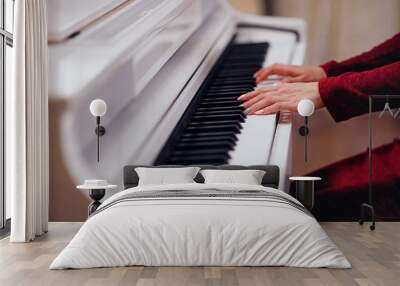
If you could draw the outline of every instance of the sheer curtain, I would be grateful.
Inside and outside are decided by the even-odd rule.
[[[47,33],[46,0],[22,0],[15,2],[14,42],[13,57],[14,55],[13,91],[6,99],[6,187],[10,188],[12,204],[11,209],[11,233],[10,242],[28,242],[47,231],[48,219],[48,109],[47,65],[48,61],[47,48]]]

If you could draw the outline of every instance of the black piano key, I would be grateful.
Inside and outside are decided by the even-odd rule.
[[[270,43],[265,42],[262,42],[258,43],[235,43],[235,45],[233,45],[229,51],[229,52],[239,50],[241,51],[249,49],[264,49],[268,48],[269,44]]]
[[[214,86],[210,85],[207,90],[208,91],[218,90],[216,91],[224,90],[233,90],[231,89],[237,90],[241,89],[243,90],[255,88],[253,84],[238,84],[240,85],[229,86],[231,85],[222,86],[218,86],[212,87]]]
[[[240,71],[244,72],[245,71],[250,72],[254,70],[255,69],[260,69],[258,68],[262,67],[262,63],[248,62],[250,61],[245,62],[240,60],[236,61],[232,61],[228,62],[223,65],[222,64],[220,69],[219,69],[217,74],[218,74],[222,72],[236,72]]]
[[[216,78],[223,76],[240,75],[247,76],[245,75],[250,75],[254,74],[254,71],[258,71],[261,66],[247,67],[247,68],[242,65],[238,64],[237,65],[236,67],[227,67],[223,69],[222,69],[216,74]]]
[[[253,69],[246,71],[245,72],[241,70],[237,69],[231,69],[221,70],[219,74],[215,76],[216,80],[217,80],[221,78],[227,78],[232,77],[234,80],[234,78],[243,77],[248,77],[248,79],[253,79],[253,75],[260,69],[258,68],[253,68]]]
[[[216,79],[231,78],[247,78],[252,75],[251,73],[247,72],[241,72],[233,73],[235,72],[230,73],[224,72],[225,73],[221,73],[216,76]]]
[[[244,83],[251,84],[255,84],[255,80],[253,79],[246,79],[247,77],[242,79],[240,78],[231,78],[217,79],[214,81],[213,82],[213,86],[220,86],[218,87],[225,85],[240,85]]]
[[[188,124],[188,127],[210,127],[224,125],[233,125],[240,129],[242,129],[241,123],[237,121],[228,120],[222,121],[218,120],[216,121],[202,121],[198,122],[192,121]]]
[[[187,156],[173,156],[167,161],[171,164],[182,164],[186,165],[199,164],[225,164],[230,158],[230,156],[226,153],[222,153],[224,154],[197,155]]]
[[[236,120],[240,122],[244,122],[246,118],[246,114],[245,114],[241,111],[230,112],[222,111],[211,111],[207,112],[197,112],[192,116],[196,117],[205,118],[196,121],[204,120],[208,120],[206,118],[208,117],[212,119],[217,118],[214,120],[218,120],[218,118],[224,118],[226,115],[226,119],[231,120]],[[235,119],[240,117],[242,119],[237,120],[238,119]],[[216,116],[222,116],[220,117],[214,117]]]
[[[196,132],[198,133],[185,132],[182,136],[182,138],[190,139],[191,138],[208,138],[216,136],[223,136],[227,138],[230,138],[234,140],[237,140],[237,136],[234,132],[230,131],[220,131],[216,132]]]
[[[246,117],[240,114],[210,114],[208,115],[194,115],[192,118],[192,122],[206,122],[211,120],[216,121],[221,121],[230,120],[238,122],[244,122],[245,118]]]
[[[240,134],[240,128],[237,126],[233,124],[228,124],[230,125],[223,125],[203,126],[195,126],[197,127],[192,126],[188,126],[185,130],[185,132],[192,133],[214,132],[223,131],[231,131],[238,134],[239,132]]]
[[[179,142],[181,143],[198,142],[213,142],[217,141],[218,142],[223,141],[230,142],[234,145],[235,145],[237,140],[238,139],[225,136],[208,136],[204,137],[187,137],[189,138],[184,137],[180,138]]]
[[[211,102],[226,101],[237,101],[237,97],[235,94],[234,96],[230,95],[213,95],[215,96],[210,96],[202,98],[201,101],[202,102],[208,102],[213,103]]]
[[[250,79],[245,81],[243,80],[237,80],[239,81],[234,80],[230,80],[214,81],[211,86],[212,88],[219,87],[229,86],[232,87],[238,86],[244,84],[248,84],[254,86],[255,86],[255,81],[254,79]]]
[[[221,115],[238,115],[246,117],[246,114],[244,114],[243,110],[228,110],[230,111],[224,110],[214,110],[212,111],[195,111],[197,112],[193,115],[196,116],[204,116]]]
[[[231,54],[237,52],[241,53],[251,51],[259,51],[265,53],[269,45],[268,43],[248,43],[244,44],[235,44],[231,49],[229,52]]]
[[[232,90],[237,90],[241,89],[242,90],[253,89],[254,87],[254,85],[250,84],[240,84],[242,85],[228,86],[230,85],[223,86],[213,87],[210,85],[207,90],[207,91],[211,91]]]
[[[231,54],[237,52],[244,53],[242,52],[257,51],[263,51],[267,46],[259,44],[236,44],[229,50],[229,54]]]
[[[263,53],[265,53],[265,50],[261,48],[259,49],[255,49],[249,50],[251,49],[239,51],[235,50],[233,50],[228,54],[228,58],[233,56],[242,55],[247,55],[245,54],[251,55],[251,54],[255,55],[262,56]]]
[[[227,111],[227,112],[231,111],[231,112],[235,111],[242,112],[244,111],[244,107],[239,105],[240,106],[233,106],[235,107],[228,106],[210,107],[200,107],[196,110],[199,111]]]
[[[234,77],[230,77],[229,75],[224,77],[216,77],[214,81],[213,82],[214,86],[216,84],[226,83],[228,84],[231,82],[237,83],[237,82],[241,85],[245,84],[245,83],[249,84],[253,84],[254,83],[254,79],[250,77],[250,74],[239,77],[238,76]]]
[[[217,119],[207,118],[208,119],[203,118],[203,120],[197,120],[194,118],[192,118],[189,123],[188,126],[202,126],[221,125],[226,125],[233,124],[239,126],[241,125],[241,122],[237,120],[216,118]]]
[[[247,63],[250,62],[263,63],[263,62],[265,59],[266,58],[262,55],[257,54],[253,55],[249,55],[237,54],[235,55],[229,55],[227,58],[228,61],[237,62]]]
[[[227,110],[214,110],[212,111],[196,111],[194,114],[194,116],[201,116],[218,115],[236,115],[243,116],[245,119],[246,117],[246,116],[243,112],[243,110],[225,111]]]
[[[243,75],[241,76],[245,77],[254,74],[254,72],[258,70],[262,67],[261,65],[253,66],[244,66],[239,63],[237,64],[232,64],[224,66],[224,68],[220,71],[219,76],[214,79],[217,80],[223,75],[229,76],[231,74],[236,75],[239,73],[243,73]],[[246,68],[246,73],[247,74],[241,69]]]
[[[229,62],[231,63],[227,63],[223,65],[222,64],[222,69],[225,70],[235,70],[236,68],[239,69],[260,69],[262,66],[262,64],[256,64],[246,63],[248,64],[241,63]]]
[[[221,84],[213,86],[212,86],[205,92],[219,92],[217,93],[226,92],[236,92],[253,90],[255,86],[254,84],[249,84],[246,86],[242,86],[238,84],[229,84],[231,83],[223,85]]]
[[[199,104],[213,104],[227,106],[225,105],[232,106],[236,106],[242,102],[238,100],[236,94],[219,94],[221,95],[215,94],[206,94],[210,96],[208,96],[203,98],[199,101]]]
[[[246,52],[249,55],[253,54],[253,58],[255,56],[259,56],[261,60],[262,58],[263,60],[262,55],[262,50],[260,49],[261,50],[249,51],[242,53],[237,52],[233,51],[232,52],[228,54],[227,60],[226,62],[233,62],[236,61],[232,58],[239,57],[246,57]],[[262,64],[262,61],[258,62],[261,64]]]
[[[235,70],[230,69],[224,70],[220,70],[218,74],[215,76],[218,78],[220,77],[240,75],[249,75],[251,76],[255,73],[253,72],[258,70],[254,68],[250,69],[233,69]]]
[[[263,47],[267,48],[269,47],[269,43],[267,42],[259,42],[255,43],[251,42],[252,43],[236,43],[231,47],[234,48],[239,48],[244,47],[242,48],[249,47],[255,47],[255,48],[259,47]]]
[[[185,151],[190,154],[190,151],[195,150],[206,149],[206,151],[213,148],[213,149],[224,150],[232,150],[235,144],[227,140],[228,141],[219,141],[199,142],[182,142],[178,144],[175,146],[175,150],[183,151]]]
[[[248,88],[235,87],[233,84],[233,86],[229,85],[223,86],[225,85],[220,85],[222,86],[215,87],[208,89],[205,93],[205,95],[209,93],[225,95],[228,94],[234,94],[238,93],[251,91],[254,90],[254,86],[252,86]]]
[[[239,90],[239,88],[235,88],[235,86],[239,86],[241,84],[239,80],[238,82],[232,81],[228,81],[230,82],[213,82],[213,83],[210,90],[212,93],[214,89],[220,89],[218,90],[225,89],[235,89]],[[252,82],[248,81],[247,84],[250,84],[252,87],[253,88],[257,85]]]
[[[254,89],[255,88],[247,89],[235,89],[229,88],[231,89],[223,89],[217,90],[219,89],[213,89],[208,91],[204,93],[204,97],[202,98],[211,97],[233,97],[237,95],[238,94],[242,94],[253,91]]]
[[[208,92],[218,93],[229,92],[241,92],[241,91],[245,92],[251,90],[253,90],[255,86],[254,84],[249,84],[246,86],[242,86],[238,84],[228,84],[224,85],[220,84],[221,85],[209,86],[211,87],[204,92]]]
[[[250,92],[251,91],[239,91],[233,92],[235,91],[231,91],[227,92],[208,92],[205,94],[205,98],[225,97],[227,97],[236,98],[243,94]]]
[[[260,49],[261,50],[253,51],[247,51],[249,52],[243,53],[233,52],[229,53],[228,57],[226,62],[235,62],[239,59],[237,58],[242,59],[247,58],[249,63],[250,62],[253,63],[257,63],[262,64],[265,57],[263,57],[262,52],[264,52]],[[261,60],[258,62],[255,60],[257,59]]]
[[[200,102],[199,106],[200,108],[215,107],[234,107],[238,106],[242,104],[243,103],[237,100],[226,100],[224,101],[212,101],[214,102],[204,101]]]
[[[247,116],[244,112],[242,108],[243,107],[239,107],[242,109],[238,109],[230,108],[232,109],[226,108],[213,108],[212,111],[210,107],[209,110],[203,108],[196,111],[195,115],[201,116],[208,115],[218,115],[222,114],[227,115],[240,115],[245,117]]]
[[[223,80],[225,82],[228,81],[238,81],[243,83],[245,80],[246,82],[250,79],[253,80],[253,76],[256,71],[254,73],[242,74],[229,74],[223,73],[215,78],[214,84],[215,82],[220,84]],[[251,82],[250,84],[252,88],[253,86],[253,82]],[[229,82],[228,83],[229,85]]]
[[[191,150],[183,151],[179,150],[172,152],[171,156],[177,158],[179,157],[184,158],[192,158],[196,156],[222,156],[227,159],[229,159],[229,156],[224,155],[227,154],[230,150],[223,148],[210,148],[209,150],[205,149]]]

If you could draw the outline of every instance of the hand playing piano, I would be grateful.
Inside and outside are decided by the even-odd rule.
[[[327,77],[326,73],[321,67],[317,66],[302,66],[296,65],[276,64],[261,69],[254,74],[254,77],[257,84],[267,79],[272,75],[283,76],[282,82],[288,82],[286,83],[295,82],[315,82]]]
[[[286,83],[278,82],[270,86],[257,89],[256,90],[245,94],[239,97],[238,100],[244,101],[242,105],[245,107],[245,113],[250,115],[253,114],[262,115],[274,113],[285,110],[296,112],[298,103],[303,99],[309,99],[313,101],[316,109],[324,107],[324,105],[319,93],[318,82],[294,83]]]

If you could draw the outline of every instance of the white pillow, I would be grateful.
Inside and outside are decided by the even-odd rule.
[[[199,167],[189,167],[167,168],[154,168],[138,167],[134,169],[138,173],[139,179],[138,186],[154,185],[175,184],[195,183],[194,179],[198,173],[200,169]]]
[[[206,184],[213,183],[227,183],[240,184],[257,185],[261,185],[264,176],[266,172],[261,170],[221,170],[207,169],[200,172],[204,178]]]

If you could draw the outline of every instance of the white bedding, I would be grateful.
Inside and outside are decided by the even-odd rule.
[[[135,265],[158,266],[189,266],[200,265],[235,266],[283,266],[349,268],[350,264],[313,217],[289,203],[301,204],[280,190],[253,185],[211,184],[181,184],[175,185],[135,187],[116,194],[105,201],[100,207],[98,212],[87,220],[73,239],[51,264],[50,269],[104,267]],[[180,190],[207,192],[207,188],[222,191],[259,190],[283,200],[265,200],[261,198],[231,197],[181,197],[120,200],[138,192]]]

